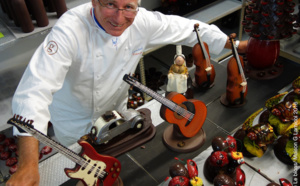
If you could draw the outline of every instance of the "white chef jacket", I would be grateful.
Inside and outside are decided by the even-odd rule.
[[[139,60],[146,49],[160,45],[173,44],[192,46],[198,41],[193,31],[194,25],[197,21],[200,25],[200,34],[203,40],[209,45],[211,53],[219,54],[224,47],[227,36],[214,25],[210,25],[194,20],[190,20],[177,16],[170,16],[140,8],[132,25],[119,37],[111,36],[104,31],[94,17],[91,3],[86,3],[68,11],[59,19],[41,45],[37,49],[25,71],[13,98],[12,105],[13,113],[20,115],[27,119],[34,120],[33,126],[43,133],[47,133],[48,120],[52,122],[56,136],[61,143],[68,146],[76,142],[79,138],[88,133],[96,119],[107,111],[112,110],[123,111],[126,107],[129,85],[122,80],[124,74],[132,73],[136,70]],[[14,129],[14,135],[26,135],[20,133]]]

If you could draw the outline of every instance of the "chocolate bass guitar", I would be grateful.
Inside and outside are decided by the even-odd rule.
[[[111,186],[115,182],[119,175],[121,170],[121,165],[119,161],[113,157],[98,154],[95,150],[90,144],[85,141],[81,141],[77,142],[82,146],[82,152],[79,154],[76,153],[45,135],[34,128],[33,124],[33,120],[22,120],[21,116],[15,115],[13,118],[9,119],[7,123],[16,126],[20,131],[24,132],[24,131],[30,134],[44,144],[54,148],[57,151],[76,163],[75,168],[71,169],[65,168],[65,172],[68,177],[81,180],[88,186],[99,186],[101,183],[105,186]]]

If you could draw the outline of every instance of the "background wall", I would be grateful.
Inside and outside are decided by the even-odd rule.
[[[160,6],[161,2],[161,0],[142,0],[141,6],[147,8],[145,9],[151,10]]]

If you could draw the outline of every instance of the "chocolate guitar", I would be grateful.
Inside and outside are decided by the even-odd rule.
[[[166,98],[155,92],[149,88],[139,82],[133,77],[129,75],[125,74],[123,78],[124,81],[138,88],[162,104],[162,106],[160,110],[160,114],[163,119],[170,123],[178,125],[180,131],[184,136],[189,138],[194,136],[198,133],[202,126],[206,118],[207,109],[204,103],[198,100],[191,99],[187,100],[183,95],[176,92],[172,92],[168,94]]]
[[[70,169],[66,168],[64,170],[67,176],[71,178],[78,179],[83,181],[85,185],[90,186],[99,186],[102,182],[104,186],[111,186],[116,180],[120,174],[121,166],[120,162],[116,159],[109,156],[105,156],[98,154],[95,150],[90,144],[85,141],[81,141],[77,142],[82,146],[82,151],[80,155],[76,153],[45,135],[34,128],[32,124],[34,120],[22,120],[21,116],[16,115],[6,123],[16,126],[20,131],[24,131],[30,134],[44,144],[52,147],[59,152],[77,164],[74,169]]]

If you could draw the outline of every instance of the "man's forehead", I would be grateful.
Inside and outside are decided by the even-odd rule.
[[[138,0],[104,0],[105,3],[113,3],[120,4],[118,3],[132,4],[137,4],[138,2]]]

